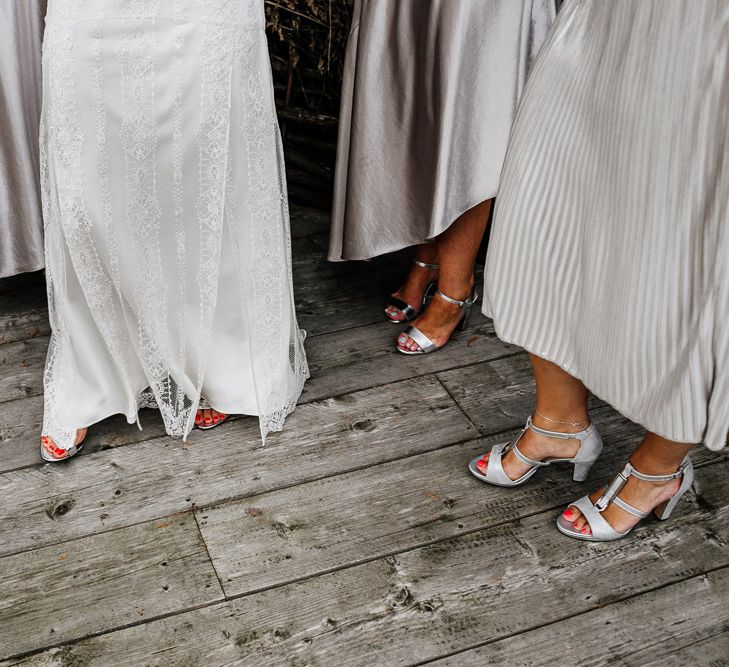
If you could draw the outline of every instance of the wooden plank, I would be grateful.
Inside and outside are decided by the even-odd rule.
[[[624,667],[655,665],[717,665],[729,665],[729,634],[726,630],[729,619],[729,569],[724,569],[701,575],[564,620],[430,663],[435,667],[480,667],[484,665],[620,665]]]
[[[41,649],[177,611],[185,610],[221,600],[223,595],[192,515],[187,513],[165,520],[152,522],[0,559],[0,656],[7,657]]]
[[[302,404],[413,377],[514,353],[517,348],[502,343],[495,337],[491,323],[485,318],[479,318],[479,322],[468,331],[456,336],[445,353],[416,358],[401,355],[394,350],[393,343],[397,328],[385,322],[311,338],[306,344],[312,375],[301,398]],[[12,344],[18,353],[11,355],[16,361],[0,367],[0,387],[4,386],[8,396],[28,393],[37,395],[6,402],[0,410],[0,473],[41,463],[37,445],[43,419],[42,376],[45,353],[40,342],[32,342],[36,348],[33,359],[28,359],[27,342]],[[164,435],[164,427],[157,413],[150,411],[141,415],[144,431],[128,424],[123,416],[119,415],[103,421],[91,428],[84,448],[86,453],[147,440]],[[518,381],[532,381],[528,375],[522,373],[512,378],[511,392],[518,392]]]
[[[266,666],[339,665],[346,658],[346,665],[413,665],[591,611],[729,565],[729,488],[725,483],[729,468],[726,462],[699,469],[697,477],[702,502],[686,502],[670,522],[646,522],[630,538],[619,543],[589,544],[564,537],[555,529],[553,511],[514,521],[387,558],[377,560],[202,609],[132,627],[40,655],[22,663],[28,665],[198,665],[247,665]],[[603,641],[611,641],[608,629]]]
[[[302,403],[408,378],[413,375],[425,375],[432,371],[464,364],[509,352],[513,349],[498,342],[488,322],[477,328],[468,336],[455,339],[447,355],[429,355],[416,365],[411,358],[397,354],[392,347],[393,326],[384,323],[310,339],[307,350],[313,375],[302,396]],[[29,447],[39,436],[43,419],[42,376],[45,359],[44,338],[0,347],[0,398],[28,397],[8,401],[0,412],[0,472],[41,462],[36,447]],[[87,451],[96,451],[107,447],[146,440],[164,433],[161,423],[156,417],[144,416],[145,432],[140,434],[136,426],[129,426],[123,417],[117,416],[98,424],[91,430],[86,447]]]
[[[333,262],[326,261],[327,235],[313,235],[295,241],[295,248],[293,257],[294,283],[299,324],[312,336],[383,322],[385,304],[388,297],[402,282],[410,266],[410,251],[406,250],[382,256],[369,261]],[[482,268],[478,267],[476,274],[477,285],[482,282]],[[482,317],[478,308],[479,313],[474,313],[474,324]]]
[[[269,436],[266,445],[262,446],[256,418],[241,419],[208,432],[194,432],[186,444],[164,437],[71,460],[64,464],[30,468],[0,475],[0,524],[4,528],[0,555],[78,537],[238,497],[243,497],[411,455],[475,437],[477,433],[434,376],[390,385],[387,390],[373,389],[301,406],[289,419],[283,433]]]
[[[368,262],[327,262],[324,248],[309,237],[295,240],[293,259],[294,285],[299,325],[311,336],[384,321],[384,307],[387,294],[396,289],[407,269],[407,262],[401,257],[387,256]]]
[[[38,445],[43,417],[43,400],[42,395],[4,403],[0,407],[0,472],[17,469],[25,466],[39,464],[41,460],[38,450]]]
[[[467,463],[495,443],[515,437],[516,432],[439,450],[353,472],[263,494],[199,511],[199,525],[228,598],[319,574],[351,564],[411,549],[420,545],[564,506],[613,476],[623,465],[643,431],[614,411],[602,410],[595,419],[606,440],[606,449],[585,485],[571,481],[571,466],[555,466],[540,472],[534,483],[509,490],[483,484],[467,473]],[[696,463],[715,459],[715,453],[697,450]]]
[[[0,403],[41,394],[43,390],[43,373],[48,345],[48,338],[42,337],[0,345]]]
[[[409,249],[381,256],[368,261],[328,262],[326,256],[329,241],[327,234],[315,234],[299,241],[294,254],[294,283],[299,323],[312,336],[346,330],[355,327],[384,322],[384,308],[388,296],[401,285],[411,265],[411,254]],[[470,327],[485,321],[478,305]],[[483,284],[483,267],[476,266],[476,285]]]
[[[476,364],[465,368],[438,373],[437,376],[462,409],[481,432],[487,434],[523,425],[527,416],[533,411],[534,401],[534,381],[527,353],[511,358]]]
[[[43,464],[39,451],[39,438],[42,430],[43,414],[43,396],[36,396],[28,398],[4,403],[0,408],[0,473]],[[102,421],[89,430],[81,456],[110,448],[161,437],[166,433],[158,411],[145,409],[140,412],[140,421],[145,429],[140,431],[136,424],[128,424],[125,417],[118,415]]]
[[[661,645],[656,653],[659,657],[653,659],[650,652],[646,651],[645,661],[633,660],[627,663],[636,667],[682,667],[688,665],[695,667],[729,667],[729,624],[727,620],[726,611],[728,603],[726,596],[723,602],[723,623],[717,627],[714,635],[705,639],[674,649],[668,652]],[[705,607],[701,607],[694,610],[696,614],[705,614]]]
[[[307,351],[312,377],[305,388],[302,400],[308,401],[340,394],[484,361],[520,352],[518,348],[501,342],[495,335],[492,323],[480,314],[466,331],[455,335],[444,352],[416,357],[399,354],[395,348],[396,337],[403,328],[384,321],[379,323],[317,336],[307,341]],[[523,374],[514,380],[521,382]]]
[[[479,361],[510,352],[514,349],[498,341],[489,322],[479,314],[470,331],[456,336],[446,352],[416,359],[398,355],[393,348],[398,328],[383,321],[378,309],[377,323],[348,331],[311,337],[307,345],[313,376],[302,397],[302,403],[362,389]],[[0,411],[0,472],[16,469],[41,463],[36,444],[42,421],[42,402],[36,398],[42,394],[42,376],[48,338],[42,337],[36,340],[22,341],[0,346],[0,401],[12,401]],[[158,419],[144,419],[155,427],[141,433],[118,415],[94,427],[85,446],[87,453],[118,445],[140,442],[160,435],[164,432]],[[308,267],[313,258],[321,261],[321,250],[304,238],[296,256]],[[363,295],[346,288],[341,296],[355,304]],[[322,217],[320,213],[303,210],[302,219]],[[360,315],[373,315],[369,310],[360,309]],[[337,264],[342,269],[350,264]],[[326,262],[327,268],[336,266]],[[367,265],[367,276],[372,269]],[[372,298],[366,290],[366,298]],[[41,279],[40,288],[45,289]]]
[[[496,340],[489,322],[479,314],[470,331],[455,337],[447,352],[415,360],[397,354],[394,349],[394,341],[398,328],[382,320],[380,297],[375,305],[370,291],[354,289],[346,285],[333,287],[339,294],[339,307],[356,315],[349,323],[357,325],[366,320],[376,320],[375,324],[353,332],[328,335],[321,342],[312,336],[307,345],[314,375],[301,400],[308,401],[378,385],[489,358],[512,349]],[[42,377],[48,342],[47,336],[0,346],[0,402],[42,395]],[[29,430],[12,437],[32,441],[36,440],[42,417],[40,411],[34,411],[32,417],[24,420]],[[42,403],[34,401],[27,406],[8,406],[8,417],[3,410],[2,420],[17,426],[16,414],[28,414]],[[310,244],[297,253],[300,263],[310,272],[310,262],[321,262],[320,251]],[[325,263],[330,273],[340,271],[346,277],[349,265]],[[12,470],[37,459],[24,457],[20,462],[5,458]],[[360,277],[368,282],[372,269],[369,263]],[[300,281],[318,283],[313,276],[303,276]],[[333,321],[338,328],[347,324],[335,317]],[[314,300],[328,301],[321,292]],[[311,311],[312,320],[316,320],[320,315]],[[325,331],[316,322],[314,330]],[[121,429],[125,429],[123,422],[117,419]],[[363,294],[368,305],[361,304]],[[87,449],[94,449],[91,440]],[[0,431],[6,426],[0,422]],[[309,243],[305,238],[300,243]]]
[[[42,271],[0,280],[0,345],[29,338],[47,336],[50,332],[47,310],[47,300],[44,276]]]
[[[441,380],[456,401],[482,433],[489,434],[495,431],[514,427],[515,423],[523,424],[527,416],[532,413],[534,406],[534,383],[532,371],[528,356],[524,354],[514,359],[503,359],[491,362],[484,362],[455,370],[437,373],[437,377]],[[606,404],[592,396],[589,406],[594,409]]]

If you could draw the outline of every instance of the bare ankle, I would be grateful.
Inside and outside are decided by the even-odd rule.
[[[406,278],[405,282],[402,286],[399,291],[404,291],[408,289],[424,290],[429,284],[437,278],[438,274],[438,270],[425,269],[414,265]]]
[[[465,281],[461,280],[457,281],[446,281],[441,278],[439,281],[439,290],[451,298],[461,300],[465,300],[469,298],[473,292],[475,284],[475,279],[471,276],[470,280]]]
[[[548,409],[536,407],[532,419],[532,423],[539,428],[546,430],[564,433],[575,433],[587,429],[591,423],[589,415],[586,411],[578,411],[568,412],[552,409]]]

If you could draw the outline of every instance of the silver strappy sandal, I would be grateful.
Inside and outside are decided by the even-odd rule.
[[[409,337],[418,344],[420,349],[416,350],[405,350],[398,345],[397,349],[401,354],[410,355],[430,354],[441,349],[446,345],[437,346],[434,342],[415,326],[409,326],[399,335],[404,335]],[[454,299],[446,295],[441,290],[436,290],[435,295],[445,301],[461,308],[462,312],[461,317],[455,331],[463,330],[467,325],[470,318],[471,311],[478,298],[478,294],[474,289],[470,297],[465,300],[460,300]]]
[[[195,427],[200,430],[210,430],[219,426],[228,419],[229,415],[226,414],[218,421],[214,423],[207,425],[203,423],[199,424],[195,423]],[[198,410],[215,410],[205,399],[201,398],[198,406]]]
[[[41,458],[45,461],[54,463],[59,462],[66,461],[78,454],[83,447],[86,436],[78,443],[66,448],[60,446],[51,438],[42,434],[41,438],[40,451]],[[58,456],[52,456],[47,453],[47,449],[55,450],[60,453]]]
[[[602,439],[596,427],[592,423],[588,428],[576,433],[553,432],[535,426],[530,416],[519,436],[512,442],[493,445],[487,460],[486,474],[480,471],[477,465],[485,456],[475,458],[469,464],[469,471],[481,481],[504,487],[514,487],[524,484],[541,468],[559,462],[572,463],[574,466],[573,479],[580,482],[585,480],[590,469],[601,453],[603,446]],[[575,456],[571,458],[556,458],[539,461],[533,460],[524,455],[518,448],[518,442],[529,429],[540,435],[563,440],[580,440],[580,446]],[[508,477],[502,467],[503,458],[509,451],[513,452],[517,459],[531,467],[524,475],[514,480]]]
[[[572,523],[560,515],[557,519],[557,528],[565,535],[581,540],[597,542],[618,540],[628,535],[632,529],[622,533],[614,529],[601,514],[612,502],[627,513],[641,519],[648,517],[652,513],[638,509],[617,497],[630,476],[649,482],[667,482],[682,476],[682,483],[677,493],[652,511],[660,521],[668,519],[678,502],[691,487],[694,477],[693,466],[690,458],[686,456],[677,472],[669,475],[647,475],[637,470],[628,462],[622,471],[613,479],[597,502],[593,503],[587,495],[570,504],[580,510],[590,527],[591,534],[587,535],[575,530]]]
[[[391,295],[386,303],[385,316],[388,321],[394,324],[399,324],[412,321],[420,315],[423,309],[433,297],[436,289],[436,282],[432,280],[427,287],[420,308],[416,308],[397,298]],[[439,270],[439,265],[422,262],[416,259],[412,259],[413,264],[429,270],[435,271]],[[403,314],[404,318],[399,320],[391,318],[387,313],[388,308],[394,308],[398,310]]]

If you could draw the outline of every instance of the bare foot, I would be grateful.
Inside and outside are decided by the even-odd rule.
[[[438,271],[429,269],[413,264],[408,274],[404,283],[392,296],[406,303],[416,310],[421,310],[426,291],[431,282],[437,281],[438,275]],[[402,322],[406,320],[405,315],[398,309],[393,306],[388,306],[385,310],[385,314],[391,321]]]
[[[462,308],[454,304],[448,303],[437,295],[430,303],[424,313],[412,323],[439,348],[444,346],[449,340],[460,321],[463,314]],[[420,345],[404,333],[398,337],[398,347],[405,351],[417,351],[421,349]],[[469,298],[472,292],[472,286],[465,295],[458,296],[459,300],[464,300]]]
[[[218,424],[227,418],[228,415],[212,409],[202,409],[197,411],[195,421],[195,426],[213,426]]]
[[[55,461],[61,461],[70,458],[67,450],[59,447],[53,439],[44,435],[41,438],[41,448],[47,455],[51,459]],[[77,446],[82,443],[86,436],[88,429],[84,428],[77,431],[76,439],[74,444]]]
[[[649,482],[630,476],[617,497],[641,511],[650,511],[669,499],[678,492],[682,481],[680,477],[666,482]],[[624,533],[632,529],[641,519],[623,510],[612,502],[602,513],[603,518],[618,532]],[[574,530],[586,535],[591,535],[592,531],[586,519],[576,507],[570,506],[563,514],[564,519],[572,523]],[[596,502],[604,492],[605,487],[603,487],[589,496],[592,502]],[[664,472],[653,472],[640,469],[647,474],[667,474]]]

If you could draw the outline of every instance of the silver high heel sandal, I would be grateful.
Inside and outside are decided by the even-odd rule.
[[[412,306],[394,296],[390,296],[386,305],[385,316],[388,321],[394,324],[400,324],[404,322],[409,322],[417,318],[421,313],[423,309],[433,297],[436,289],[436,281],[431,281],[427,287],[423,297],[423,301],[419,309]],[[435,271],[439,270],[439,265],[422,262],[416,259],[412,259],[413,264],[429,270]],[[387,313],[388,308],[394,308],[398,310],[403,314],[404,318],[400,320],[391,318]]]
[[[202,422],[199,424],[195,423],[195,427],[200,430],[210,430],[219,426],[228,419],[229,415],[226,414],[218,421],[212,424],[206,425]],[[205,399],[201,398],[198,406],[198,410],[207,410],[205,409],[215,410]]]
[[[404,335],[409,337],[417,343],[420,348],[419,350],[408,350],[402,349],[398,344],[397,349],[401,354],[410,355],[429,354],[437,351],[446,345],[438,346],[420,330],[416,327],[410,326],[399,335]],[[474,288],[469,298],[463,301],[451,298],[439,290],[435,292],[436,296],[447,302],[457,306],[462,309],[461,317],[454,331],[459,331],[465,329],[470,318],[472,307],[478,299],[478,295]]]
[[[483,460],[484,456],[477,457],[469,463],[469,471],[481,481],[504,487],[514,487],[524,484],[541,468],[559,462],[571,463],[574,465],[573,480],[581,482],[585,480],[590,469],[601,453],[603,446],[602,439],[596,427],[592,424],[582,431],[575,433],[552,432],[535,426],[530,416],[519,436],[512,442],[493,445],[487,460],[487,466],[485,474],[477,467],[477,463]],[[580,440],[580,447],[573,458],[554,458],[541,461],[532,460],[524,455],[518,448],[518,442],[528,430],[543,436],[565,440]],[[532,467],[522,476],[514,480],[508,477],[504,471],[502,465],[503,457],[511,450],[518,460]]]
[[[602,515],[603,511],[612,503],[641,520],[652,513],[640,510],[620,499],[618,495],[630,476],[649,482],[667,482],[682,476],[682,482],[676,494],[652,511],[660,521],[668,519],[679,501],[692,485],[694,477],[693,464],[687,455],[676,473],[668,475],[649,475],[639,472],[628,462],[622,471],[613,479],[597,502],[593,503],[587,495],[570,504],[580,510],[590,527],[591,535],[583,534],[573,528],[573,524],[561,515],[557,518],[557,527],[563,534],[577,539],[596,542],[611,541],[623,538],[630,533],[632,529],[622,533],[614,529]]]

